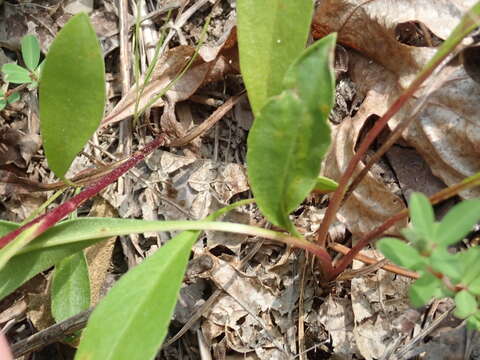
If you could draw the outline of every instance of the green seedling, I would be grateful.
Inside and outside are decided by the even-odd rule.
[[[25,35],[21,41],[21,51],[25,67],[23,67],[15,63],[8,63],[3,65],[2,68],[3,78],[5,82],[19,84],[29,84],[29,89],[37,88],[43,63],[40,65],[40,46],[36,37],[32,35]]]
[[[432,207],[428,199],[424,195],[417,193],[412,195],[409,209],[411,221],[411,226],[401,231],[409,243],[393,238],[382,238],[377,244],[377,248],[390,260],[398,265],[418,272],[422,276],[413,283],[409,291],[409,296],[412,304],[417,307],[424,305],[433,298],[452,297],[456,305],[455,316],[466,320],[469,327],[480,330],[480,311],[478,304],[480,293],[480,251],[479,247],[473,247],[457,252],[450,251],[448,247],[461,241],[473,228],[480,219],[480,200],[467,200],[460,203],[450,210],[448,214],[439,222],[435,221]]]

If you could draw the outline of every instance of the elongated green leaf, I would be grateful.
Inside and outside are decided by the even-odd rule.
[[[27,35],[22,38],[21,43],[21,47],[23,59],[28,69],[33,72],[39,64],[40,56],[40,46],[38,41],[36,37],[32,35]]]
[[[141,264],[124,275],[95,309],[83,334],[75,359],[108,360],[153,359],[160,347],[166,335],[168,327],[176,302],[192,246],[197,238],[199,232],[184,232],[172,239],[165,245]]]
[[[26,69],[16,64],[12,63],[2,65],[2,71],[4,74],[4,81],[6,82],[22,84],[23,83],[29,83],[33,81],[30,76],[30,72]]]
[[[409,206],[409,211],[412,223],[415,230],[418,234],[422,235],[426,239],[433,239],[434,235],[434,223],[435,221],[433,209],[427,197],[420,193],[413,193],[410,199]]]
[[[40,94],[40,110],[41,130],[44,147],[49,167],[58,177],[63,178],[75,156],[81,150],[97,128],[103,116],[105,99],[104,66],[102,52],[94,31],[86,14],[82,13],[71,18],[61,31],[57,35],[49,50],[42,71],[39,88]]]
[[[465,318],[477,312],[478,306],[476,299],[471,293],[466,290],[462,290],[455,295],[455,305],[456,303],[455,316],[461,318]]]
[[[291,63],[304,49],[309,31],[313,8],[313,2],[309,0],[298,0],[294,1],[286,0],[239,0],[237,4],[238,20],[238,35],[241,71],[248,93],[249,98],[254,114],[257,115],[270,96],[278,95],[282,90],[282,81],[285,73]]]
[[[437,230],[436,235],[435,242],[444,246],[450,245],[460,241],[472,230],[474,225],[480,220],[480,200],[466,200],[458,204],[452,209],[447,214],[442,220]]]
[[[14,230],[19,227],[19,225],[13,222],[6,221],[2,220],[0,220],[0,236],[2,236],[13,230]]]
[[[377,242],[377,247],[383,254],[383,255],[396,264],[407,268],[416,270],[416,269],[420,268],[425,264],[425,260],[416,249],[408,245],[402,241],[398,239],[394,238],[383,238]]]
[[[88,269],[84,253],[80,251],[60,261],[55,267],[52,283],[51,292],[51,308],[52,314],[56,322],[60,322],[85,310],[90,306],[90,287]]]
[[[333,106],[335,90],[335,75],[333,67],[334,59],[334,52],[336,41],[336,33],[332,33],[318,41],[308,48],[295,60],[286,73],[283,81],[285,89],[293,89],[297,91],[302,101],[308,109],[315,117],[317,121],[323,125],[319,140],[324,142],[325,138],[329,143],[330,128],[326,126],[328,117]]]
[[[318,42],[304,53],[290,68],[284,85],[292,88],[269,100],[256,119],[249,133],[247,160],[249,181],[259,207],[269,221],[294,233],[295,229],[288,216],[305,198],[315,186],[323,157],[330,143],[330,130],[327,120],[333,101],[334,83],[332,64],[335,36],[333,35]]]
[[[168,327],[176,302],[192,246],[200,235],[200,231],[186,231],[176,236],[141,264],[123,276],[94,311],[85,330],[79,347],[75,359],[108,360],[153,359],[158,351],[166,335]],[[234,208],[238,204],[233,204],[219,210],[206,219],[213,220]]]

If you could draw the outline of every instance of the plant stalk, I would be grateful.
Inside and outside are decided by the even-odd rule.
[[[148,144],[142,149],[138,151],[129,159],[98,180],[97,182],[88,187],[83,191],[66,202],[58,206],[49,212],[36,218],[15,230],[0,238],[0,249],[4,247],[12,241],[19,235],[37,223],[37,229],[29,235],[28,240],[24,245],[47,230],[76,209],[83,203],[97,194],[106,187],[115,181],[133,167],[135,166],[154,150],[163,144],[165,140],[162,134]]]

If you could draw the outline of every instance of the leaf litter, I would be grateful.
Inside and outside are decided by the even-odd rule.
[[[330,290],[320,283],[317,267],[304,260],[302,253],[266,241],[257,246],[259,239],[208,232],[195,246],[170,332],[172,336],[184,325],[189,329],[179,340],[165,347],[159,356],[166,359],[199,358],[198,331],[216,359],[286,359],[298,355],[305,359],[338,357],[374,359],[396,351],[395,344],[403,342],[403,350],[421,331],[422,319],[413,318],[410,333],[401,332],[394,326],[409,313],[405,292],[409,281],[381,270],[335,284]],[[338,41],[344,48],[337,51],[337,58],[347,55],[347,65],[339,63],[336,106],[331,118],[334,130],[333,145],[323,167],[325,175],[337,179],[355,152],[359,141],[371,121],[382,115],[435,51],[434,47],[446,37],[472,1],[387,1],[321,0],[316,10],[311,34],[316,38],[338,30]],[[453,62],[442,71],[443,82],[432,91],[428,83],[416,94],[416,98],[427,97],[425,105],[403,137],[368,174],[338,214],[339,241],[352,242],[406,206],[405,200],[411,191],[432,191],[454,183],[480,170],[478,139],[478,86],[460,65]],[[244,97],[192,142],[159,150],[128,176],[132,184],[123,194],[113,185],[101,195],[123,217],[154,219],[199,219],[247,192],[249,188],[245,173],[245,139],[252,122],[251,111]],[[174,30],[140,102],[140,108],[174,79],[194,55],[204,19],[211,10],[214,14],[208,38],[192,65],[165,95],[153,104],[146,122],[131,135],[135,146],[141,146],[152,134],[147,129],[161,129],[174,141],[189,134],[231,97],[241,92],[234,24],[234,1],[221,1],[213,5],[207,2],[195,8],[186,2],[184,12],[193,9],[180,31]],[[40,149],[35,103],[24,98],[25,108],[8,108],[2,112],[0,120],[2,135],[0,142],[7,150],[0,154],[2,219],[22,220],[46,198],[39,185],[53,182]],[[118,69],[118,10],[114,2],[106,1],[91,14],[103,47],[107,68],[109,102],[103,128],[86,148],[85,153],[95,153],[97,162],[107,164],[122,157],[117,148],[118,124],[133,116],[136,99],[136,84],[117,103],[121,81]],[[45,7],[5,4],[4,21],[0,21],[0,59],[18,48],[19,39],[26,33],[37,34],[45,54],[56,32],[69,18],[51,0]],[[95,265],[90,269],[105,292],[112,280],[160,247],[171,237],[167,234],[146,234],[121,240],[121,244],[132,241],[132,246],[108,245],[102,265]],[[435,358],[446,352],[441,343],[461,344],[465,339],[458,324],[431,335],[431,340],[409,349],[408,358],[425,351]],[[323,216],[324,199],[311,196],[295,214],[295,222],[307,235],[315,232]],[[249,208],[230,214],[236,221],[263,224],[256,209]],[[26,323],[12,310],[9,334],[16,339],[28,336],[20,328]],[[72,175],[99,164],[83,155],[72,168]],[[304,316],[306,354],[300,354],[298,318],[301,311]],[[388,123],[390,130],[411,113],[415,99]],[[157,2],[151,17],[154,29],[162,24],[163,2]],[[30,320],[47,318],[48,311],[44,309],[27,315]],[[209,297],[215,289],[221,291],[210,305]],[[195,274],[190,270],[202,262],[203,270]],[[461,194],[465,198],[479,195],[472,190]],[[13,308],[11,302],[0,309],[2,313]],[[187,324],[194,314],[199,319],[195,324]],[[25,312],[23,300],[19,300],[20,314]],[[414,161],[423,172],[411,170]],[[168,4],[176,11],[181,9],[180,4]],[[84,211],[98,207],[97,200]],[[36,290],[33,300],[45,291]],[[364,269],[357,261],[353,269]],[[300,277],[305,264],[305,280]],[[128,19],[133,25],[134,17],[129,14]],[[447,311],[439,307],[438,314]]]

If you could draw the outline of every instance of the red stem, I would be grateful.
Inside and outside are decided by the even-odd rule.
[[[129,159],[91,185],[68,201],[58,206],[49,212],[38,217],[28,223],[0,238],[0,250],[25,230],[29,228],[33,225],[42,222],[35,233],[35,237],[40,235],[59,221],[79,207],[82,203],[91,198],[97,194],[106,187],[116,181],[122,175],[135,166],[154,150],[163,144],[165,140],[161,134],[142,149],[138,151]]]

